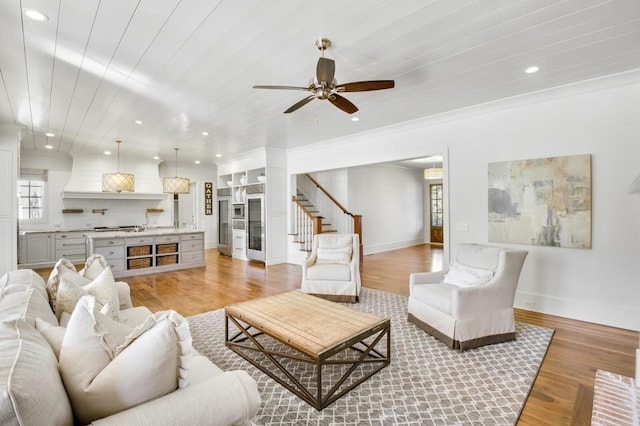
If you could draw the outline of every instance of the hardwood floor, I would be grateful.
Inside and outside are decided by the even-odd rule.
[[[628,376],[635,375],[635,350],[638,344],[638,332],[609,327],[522,310],[516,310],[516,320],[555,329],[555,333],[546,357],[519,420],[518,425],[590,425],[595,370],[601,369]],[[144,305],[153,311],[173,309],[186,316],[221,308],[228,304],[299,288],[301,269],[298,265],[283,264],[266,267],[260,263],[246,262],[219,255],[216,250],[207,250],[207,267],[121,279],[130,283],[133,305]],[[408,273],[441,269],[443,261],[442,247],[421,245],[413,247],[364,256],[362,282],[364,286],[408,296]],[[48,278],[48,270],[40,270],[41,275]]]

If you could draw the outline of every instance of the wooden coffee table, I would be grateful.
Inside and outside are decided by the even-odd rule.
[[[225,308],[225,345],[318,410],[323,409],[385,367],[390,364],[390,320],[296,291],[292,291],[281,294],[231,305]]]

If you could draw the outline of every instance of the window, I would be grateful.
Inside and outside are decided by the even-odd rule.
[[[41,222],[45,220],[47,170],[21,169],[21,174],[18,183],[17,193],[18,195],[18,217],[19,221]]]

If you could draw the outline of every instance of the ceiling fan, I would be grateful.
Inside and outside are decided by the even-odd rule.
[[[308,91],[312,93],[283,112],[290,113],[295,111],[315,99],[328,100],[334,105],[346,113],[351,114],[359,110],[352,102],[339,94],[346,92],[360,92],[387,89],[393,88],[395,84],[394,80],[373,80],[338,84],[334,77],[335,69],[335,60],[324,57],[324,52],[331,44],[329,39],[325,38],[318,38],[315,43],[318,49],[322,52],[322,56],[318,60],[316,70],[316,78],[311,80],[308,87],[294,86],[254,85],[253,88],[260,89],[297,90]]]

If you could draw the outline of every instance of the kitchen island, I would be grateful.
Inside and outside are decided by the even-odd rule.
[[[104,256],[112,270],[113,274],[116,278],[176,270],[204,266],[204,232],[191,229],[158,228],[135,232],[114,231],[110,232],[84,232],[87,256],[97,253]]]

